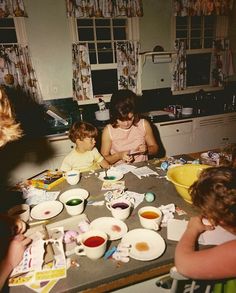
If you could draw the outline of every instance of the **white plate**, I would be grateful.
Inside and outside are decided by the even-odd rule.
[[[43,220],[52,218],[58,215],[63,209],[63,205],[61,202],[57,201],[45,201],[33,207],[31,211],[31,217],[34,219],[39,220]]]
[[[89,192],[87,190],[80,188],[73,188],[75,189],[70,189],[64,192],[59,196],[59,200],[63,203],[67,202],[69,198],[70,199],[74,197],[77,198],[77,197],[81,197],[85,199],[87,199],[89,195]]]
[[[100,173],[99,177],[98,178],[103,181],[108,181],[112,182],[117,181],[123,178],[124,175],[120,172],[118,171],[108,170],[107,172],[107,176],[112,177],[109,179],[104,179],[105,175],[106,177],[105,171],[101,172]]]
[[[121,243],[131,245],[130,253],[129,256],[137,260],[145,261],[149,261],[157,258],[161,256],[165,250],[166,245],[164,239],[156,232],[152,230],[144,229],[135,229],[130,231],[125,235],[124,235],[121,241]]]
[[[90,229],[96,229],[101,230],[107,234],[109,238],[109,240],[115,240],[119,239],[124,235],[127,233],[128,229],[126,224],[122,221],[118,219],[116,219],[112,217],[102,217],[96,219],[90,223]]]

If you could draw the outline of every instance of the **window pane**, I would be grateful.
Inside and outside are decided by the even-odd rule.
[[[108,19],[95,19],[95,25],[98,26],[110,26],[110,20]]]
[[[204,48],[212,48],[213,46],[213,38],[208,38],[204,39]]]
[[[113,55],[112,44],[110,43],[98,43],[97,48],[98,46],[98,62],[99,64],[104,63],[113,63]]]
[[[208,30],[209,29],[205,30],[204,35],[205,37],[209,36],[207,37],[212,37],[213,35],[213,30],[210,29]]]
[[[187,55],[187,86],[208,85],[210,82],[210,65],[211,55],[212,54],[209,53],[205,54],[195,54]]]
[[[118,18],[112,20],[113,26],[126,26],[127,20],[125,19],[116,19]]]
[[[193,28],[197,28],[201,27],[201,17],[199,16],[195,16],[191,17],[191,27]]]
[[[190,44],[191,49],[198,49],[202,48],[201,45],[201,40],[199,39],[191,39]]]
[[[176,27],[181,26],[187,26],[188,21],[187,17],[178,17],[177,15],[176,20]]]
[[[9,29],[1,29],[0,32],[0,43],[17,43],[17,38],[15,30]]]
[[[111,32],[109,28],[97,28],[96,31],[97,36],[97,40],[111,40]]]
[[[94,39],[94,35],[92,27],[91,29],[89,28],[80,28],[78,32],[79,36],[79,41],[93,41]]]
[[[118,86],[117,71],[116,69],[110,69],[108,70],[94,70],[91,72],[93,88],[94,95],[109,94],[110,94],[118,90]]]
[[[192,30],[191,33],[191,37],[195,37],[196,39],[196,37],[200,38],[201,36],[201,31],[199,30]]]
[[[93,20],[91,19],[77,19],[77,26],[93,26]]]
[[[176,34],[176,38],[187,38],[187,31],[177,31]]]
[[[113,31],[114,36],[114,40],[126,40],[126,32],[125,28],[114,28]]]
[[[97,64],[97,60],[96,53],[95,44],[93,43],[88,43],[89,53],[90,60],[90,64]]]
[[[0,27],[11,27],[15,28],[14,21],[12,18],[0,18]]]

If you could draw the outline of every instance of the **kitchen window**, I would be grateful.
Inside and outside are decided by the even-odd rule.
[[[89,50],[89,56],[91,67],[91,76],[94,96],[102,96],[108,101],[113,92],[118,89],[117,71],[116,48],[116,43],[129,40],[139,40],[139,25],[138,18],[134,17],[130,18],[126,17],[112,18],[75,18],[71,17],[72,37],[74,43],[87,43]]]
[[[203,88],[207,90],[212,88],[212,80],[211,76],[212,74],[211,61],[212,63],[213,41],[217,38],[225,38],[227,35],[227,18],[223,16],[209,15],[205,16],[175,16],[174,19],[175,28],[174,29],[174,40],[184,41],[186,49],[186,61],[187,71],[186,84],[186,88],[183,92],[191,92],[197,89]],[[215,90],[220,89],[220,87],[214,87]]]
[[[14,17],[9,17],[7,18],[0,18],[0,44],[5,45],[19,44],[26,45],[27,42],[25,25],[24,20],[24,18]]]

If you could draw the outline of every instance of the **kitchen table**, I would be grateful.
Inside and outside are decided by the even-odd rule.
[[[118,262],[113,259],[107,259],[91,260],[85,256],[75,256],[74,258],[78,260],[80,267],[70,267],[67,272],[67,278],[59,280],[50,292],[107,292],[136,283],[140,282],[168,273],[170,268],[173,266],[176,243],[167,239],[167,228],[163,227],[158,233],[164,238],[166,244],[166,248],[164,252],[159,258],[149,261],[143,261],[132,259],[127,263]],[[143,206],[148,205],[158,206],[173,203],[188,213],[187,215],[179,216],[175,214],[175,218],[186,218],[197,213],[197,211],[194,207],[183,200],[177,193],[172,183],[167,181],[165,177],[158,178],[154,175],[140,179],[131,172],[124,175],[125,185],[129,191],[134,191],[140,193],[144,193],[149,191],[155,193],[155,201],[151,203],[144,201],[136,208],[125,222],[127,224],[129,231],[136,228],[142,228],[139,221],[137,213],[138,209]],[[98,177],[99,171],[92,174],[87,173],[83,173],[80,182],[74,186],[69,186],[66,181],[59,185],[55,189],[62,191],[77,187],[87,189],[90,194],[89,200],[97,201],[104,200],[104,193],[101,189],[103,183]],[[91,221],[99,217],[111,216],[111,212],[107,209],[105,205],[99,206],[87,205],[84,212]],[[164,172],[156,169],[160,164],[159,160],[154,159],[143,163],[137,163],[138,167],[145,165],[158,172]],[[24,286],[10,287],[10,293],[32,292],[30,289]],[[54,222],[69,217],[64,208],[63,212],[50,221]],[[121,240],[117,240],[109,243],[110,248],[118,244]]]

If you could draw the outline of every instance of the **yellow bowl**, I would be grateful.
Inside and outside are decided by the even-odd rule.
[[[189,193],[189,188],[198,178],[202,170],[210,167],[209,165],[197,164],[186,164],[184,165],[178,166],[168,169],[167,174],[167,179],[174,184],[177,191],[181,196],[183,199],[189,203],[192,203],[191,197]]]

